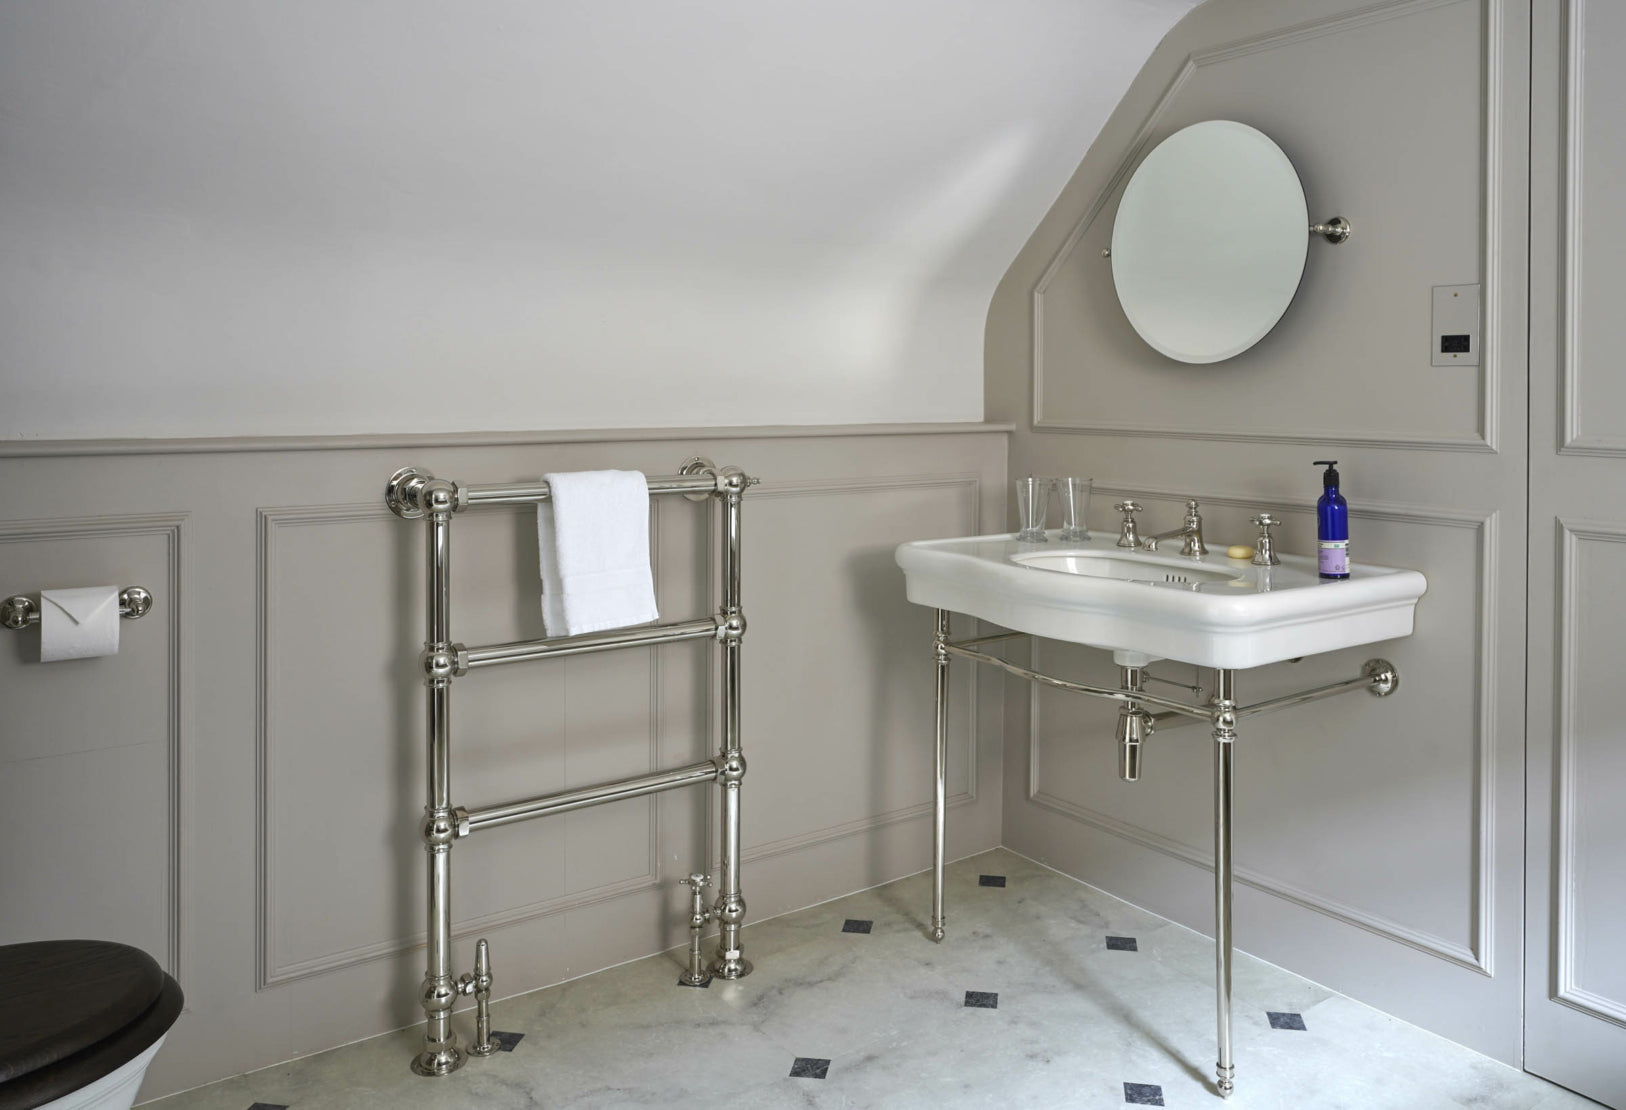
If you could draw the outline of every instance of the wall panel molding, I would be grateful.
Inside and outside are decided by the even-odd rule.
[[[1607,997],[1580,985],[1576,956],[1578,921],[1576,863],[1579,834],[1577,827],[1575,722],[1577,714],[1577,693],[1574,661],[1578,658],[1579,604],[1585,596],[1579,568],[1580,548],[1585,543],[1626,544],[1626,525],[1597,522],[1572,521],[1561,518],[1556,521],[1558,588],[1555,755],[1554,799],[1555,827],[1552,850],[1552,900],[1556,918],[1552,938],[1553,1000],[1603,1020],[1626,1027],[1626,1000]]]
[[[1014,424],[993,422],[916,422],[900,423],[801,425],[759,425],[614,429],[549,429],[518,431],[327,435],[52,439],[0,439],[0,458],[132,456],[144,455],[289,452],[546,445],[613,442],[729,441],[747,439],[796,439],[936,435],[962,435],[970,433],[1008,434],[1014,431]]]
[[[15,543],[91,540],[135,536],[159,536],[166,546],[166,579],[159,583],[119,583],[145,585],[155,593],[153,614],[162,618],[157,622],[144,622],[138,628],[147,634],[154,623],[168,632],[165,697],[167,766],[167,837],[166,948],[162,958],[165,970],[185,986],[187,981],[182,954],[187,866],[184,836],[183,771],[187,753],[183,743],[184,725],[183,586],[183,566],[188,512],[161,514],[110,514],[71,518],[22,520],[0,523],[0,544]],[[36,593],[38,585],[15,583],[5,589]]]
[[[273,924],[276,920],[276,844],[269,819],[277,804],[270,759],[276,691],[272,662],[277,646],[278,626],[272,580],[280,532],[288,529],[398,520],[381,502],[375,503],[265,507],[257,509],[256,763],[256,990],[261,990],[399,954],[424,944],[424,934],[417,931],[300,960],[281,962],[273,950]],[[624,877],[574,893],[536,900],[453,922],[453,939],[595,904],[662,885],[660,794],[645,798],[649,833],[646,869],[642,874]],[[649,769],[658,768],[661,742],[660,715],[661,670],[659,650],[652,648],[648,695]],[[657,582],[660,571],[659,513],[651,513],[651,551]],[[535,512],[531,506],[506,507],[513,516]],[[402,851],[421,849],[421,844],[402,843]]]
[[[1498,634],[1498,511],[1485,514],[1433,507],[1376,503],[1351,511],[1354,518],[1475,531],[1478,553],[1478,624],[1475,655],[1476,695],[1474,730],[1474,819],[1472,859],[1471,944],[1465,945],[1404,924],[1382,915],[1245,867],[1236,867],[1235,881],[1489,977],[1494,975],[1494,874],[1496,755],[1499,722],[1496,701],[1495,663]],[[1211,872],[1212,854],[1041,789],[1040,703],[1037,686],[1030,692],[1028,799],[1036,805]],[[1257,509],[1261,499],[1224,494],[1179,492],[1122,486],[1098,486],[1096,492],[1110,497],[1182,503],[1193,495],[1205,503],[1247,509]],[[1314,515],[1314,501],[1270,499],[1272,508],[1291,513]],[[1035,667],[1042,641],[1035,641]]]
[[[942,488],[967,494],[962,535],[979,533],[982,512],[980,475],[972,473],[957,473],[831,480],[817,479],[765,482],[747,497],[747,502],[785,498],[825,496],[850,496],[910,489]],[[799,834],[746,848],[742,853],[742,862],[753,862],[864,833],[888,825],[932,814],[934,804],[928,800],[850,821],[828,825]],[[946,803],[950,809],[976,802],[980,740],[977,684],[973,675],[967,700],[968,742],[966,752],[968,789],[949,796]],[[716,862],[715,846],[709,856]],[[715,821],[709,821],[708,828],[715,829]]]
[[[1501,358],[1494,341],[1484,344],[1480,374],[1479,432],[1470,436],[1396,436],[1387,432],[1315,428],[1283,432],[1265,428],[1218,430],[1176,426],[1149,421],[1073,420],[1047,415],[1044,350],[1047,291],[1113,197],[1117,195],[1148,149],[1166,114],[1197,70],[1216,64],[1474,0],[1395,0],[1355,11],[1298,25],[1190,54],[1143,121],[1118,165],[1052,258],[1031,293],[1031,360],[1032,426],[1035,431],[1098,435],[1488,453],[1499,450]],[[1486,169],[1482,183],[1484,207],[1481,250],[1484,290],[1482,336],[1498,335],[1500,256],[1496,240],[1503,216],[1497,174],[1504,122],[1499,92],[1505,71],[1499,35],[1487,34],[1484,60],[1486,88],[1484,130]],[[1497,25],[1504,0],[1483,0],[1486,25]]]
[[[1626,436],[1588,434],[1583,430],[1582,361],[1584,354],[1582,308],[1583,261],[1586,238],[1583,201],[1586,109],[1585,96],[1585,35],[1587,0],[1569,0],[1564,31],[1565,87],[1563,177],[1561,192],[1563,207],[1563,240],[1560,379],[1562,392],[1562,422],[1560,455],[1626,457]]]

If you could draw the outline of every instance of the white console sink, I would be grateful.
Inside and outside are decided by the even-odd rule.
[[[1261,567],[1213,553],[1201,558],[1118,548],[1115,536],[1096,535],[1084,542],[1024,543],[1006,535],[905,543],[896,550],[910,602],[981,618],[1010,629],[1050,638],[1212,667],[1239,670],[1293,658],[1406,636],[1412,632],[1415,604],[1426,588],[1426,578],[1415,571],[1352,563],[1348,580],[1321,580],[1313,558],[1284,554],[1278,567]]]

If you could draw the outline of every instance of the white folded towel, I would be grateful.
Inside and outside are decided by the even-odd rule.
[[[658,619],[649,551],[649,498],[646,478],[641,472],[614,470],[544,474],[550,487],[551,499],[537,504],[544,626],[549,636],[566,636],[650,622]]]

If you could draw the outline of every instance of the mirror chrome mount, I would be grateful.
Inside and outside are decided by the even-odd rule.
[[[1352,228],[1348,221],[1342,216],[1337,216],[1329,221],[1310,225],[1309,230],[1311,234],[1320,234],[1329,242],[1335,245],[1345,243],[1352,236]]]

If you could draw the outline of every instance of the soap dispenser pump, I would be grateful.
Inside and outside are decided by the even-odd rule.
[[[1313,465],[1326,467],[1323,476],[1323,493],[1317,502],[1319,576],[1324,579],[1349,579],[1348,548],[1348,503],[1339,490],[1340,477],[1336,467],[1336,460],[1326,461],[1316,461]]]

